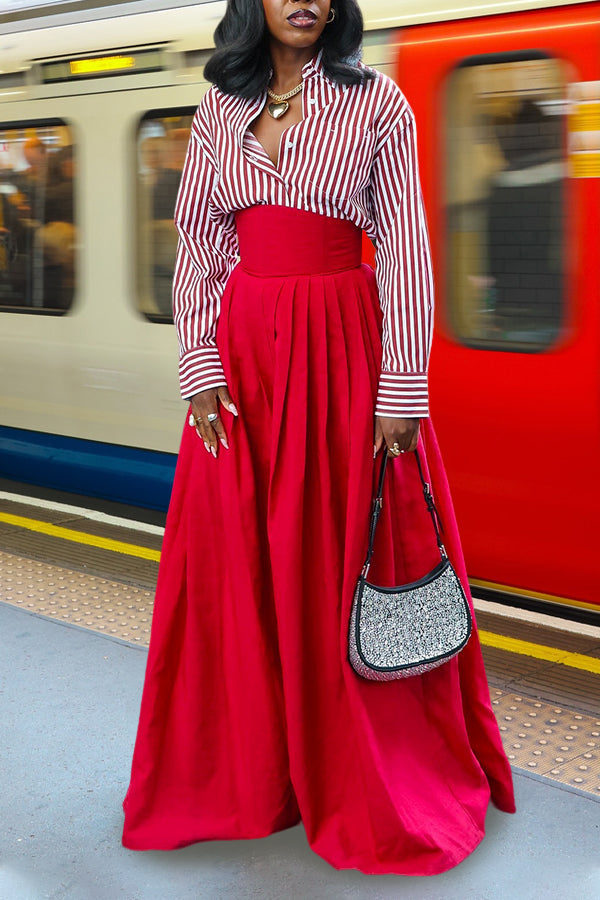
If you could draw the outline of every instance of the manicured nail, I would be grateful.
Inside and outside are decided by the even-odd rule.
[[[210,453],[210,448],[209,444],[205,441],[204,440],[204,444],[206,451]]]
[[[221,438],[221,442],[223,446],[227,449],[229,449],[229,446],[227,441],[226,438]]]
[[[217,458],[217,451],[215,447],[211,447],[211,453],[213,454],[214,458]]]
[[[374,445],[374,450],[373,457],[375,460],[377,453],[377,449],[376,445]]]
[[[238,416],[238,412],[236,407],[234,403],[232,402],[228,405],[229,410],[234,414],[232,415]]]

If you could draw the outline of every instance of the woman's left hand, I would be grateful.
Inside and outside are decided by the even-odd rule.
[[[420,418],[400,418],[375,416],[374,456],[376,455],[385,443],[391,456],[396,456],[392,449],[396,444],[399,451],[414,451],[418,443]]]

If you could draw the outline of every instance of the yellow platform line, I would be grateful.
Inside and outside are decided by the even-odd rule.
[[[13,526],[74,542],[140,558],[155,561],[160,561],[160,551],[137,545],[89,534],[38,520],[0,512],[0,521]],[[548,661],[600,675],[600,660],[595,658],[485,631],[479,631],[481,644],[517,654]]]
[[[129,543],[90,534],[25,517],[18,516],[7,513],[0,513],[0,522],[28,530],[69,541],[99,548],[148,560],[160,561],[160,551]]]
[[[530,642],[485,631],[479,631],[480,642],[484,645],[514,653],[557,663],[596,674],[600,674],[600,660],[582,654],[570,652]]]

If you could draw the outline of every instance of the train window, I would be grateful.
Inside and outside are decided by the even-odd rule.
[[[565,131],[566,85],[559,62],[533,50],[525,55],[507,54],[466,59],[449,77],[446,98],[446,185],[445,189],[448,317],[451,329],[464,345],[496,350],[534,352],[550,347],[560,333],[564,314],[564,244],[565,222],[563,189],[567,172]]]
[[[74,199],[76,176],[76,160],[71,129],[60,119],[23,123],[0,123],[0,311],[46,314],[64,314],[72,304],[75,286],[75,252],[78,239],[74,211]]]
[[[172,323],[172,284],[177,243],[177,233],[173,222],[175,205],[195,108],[186,107],[174,110],[157,110],[147,113],[140,122],[137,134],[138,235],[138,309],[151,321]]]

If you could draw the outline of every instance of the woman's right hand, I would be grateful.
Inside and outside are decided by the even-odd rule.
[[[237,417],[238,413],[226,386],[221,386],[217,388],[211,388],[198,393],[191,398],[191,407],[197,433],[203,440],[206,450],[217,458],[219,441],[227,450],[229,446],[227,436],[220,414],[219,405],[223,406]],[[218,417],[211,421],[207,420],[209,415]]]

